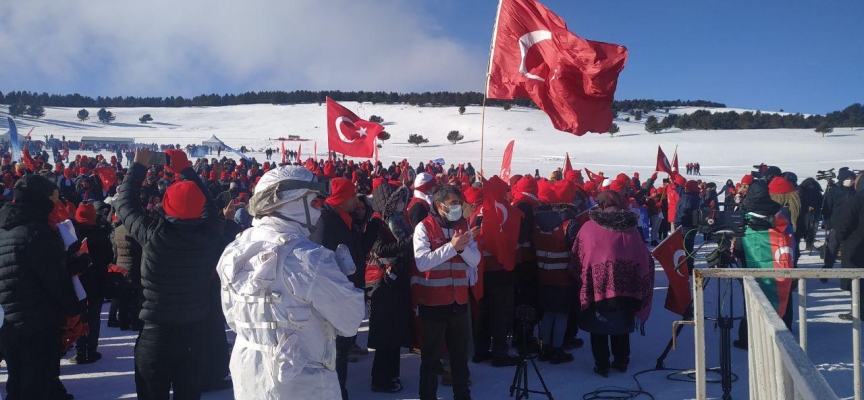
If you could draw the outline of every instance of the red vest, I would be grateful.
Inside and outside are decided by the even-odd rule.
[[[412,269],[411,286],[413,295],[417,304],[428,306],[442,306],[454,303],[467,304],[468,300],[468,287],[467,264],[458,255],[426,272],[420,272],[415,265]],[[432,252],[451,241],[445,235],[443,230],[432,217],[429,216],[421,222],[425,227]],[[468,231],[468,224],[463,220],[459,221],[455,227],[456,230]]]
[[[540,229],[539,226],[535,226],[533,237],[536,249],[539,283],[545,285],[573,285],[575,281],[567,269],[570,258],[570,246],[568,246],[566,235],[566,230],[570,221],[567,220],[550,232],[545,232]]]

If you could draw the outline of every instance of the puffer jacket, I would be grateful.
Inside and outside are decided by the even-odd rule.
[[[222,227],[211,199],[207,195],[201,218],[194,220],[178,220],[164,216],[152,217],[145,212],[140,201],[141,186],[146,174],[146,167],[136,163],[130,169],[114,202],[119,220],[125,225],[132,237],[142,245],[141,280],[145,300],[139,317],[146,322],[157,324],[176,324],[200,322],[206,319],[210,309],[208,291],[223,243]],[[180,173],[182,178],[196,183],[203,193],[208,193],[192,168],[188,168]]]
[[[114,224],[113,240],[115,257],[115,265],[124,270],[128,271],[128,278],[130,282],[140,285],[142,249],[140,245],[129,233],[125,226],[121,223]]]
[[[308,240],[298,224],[268,216],[254,221],[252,228],[246,230],[226,248],[216,270],[222,283],[222,307],[229,325],[237,334],[230,363],[235,398],[240,400],[301,399],[339,399],[341,394],[335,367],[335,339],[337,335],[348,337],[355,335],[365,314],[364,293],[353,285],[346,276],[342,264],[351,264],[350,256],[344,253],[338,263],[335,253]]]
[[[857,193],[851,197],[839,208],[835,212],[833,221],[835,231],[841,244],[841,260],[843,268],[864,268],[864,182],[860,182],[857,189]]]
[[[79,240],[87,239],[87,244],[89,252],[91,263],[85,272],[80,276],[80,280],[85,291],[90,298],[104,298],[108,287],[108,267],[114,257],[113,253],[112,244],[109,236],[111,232],[110,225],[100,224],[96,225],[76,225],[76,230]]]
[[[42,215],[34,208],[24,203],[7,203],[0,211],[0,302],[5,312],[5,325],[32,332],[43,332],[47,330],[57,330],[65,324],[65,317],[78,315],[78,304],[65,263],[63,242],[58,234],[49,227],[47,214]]]

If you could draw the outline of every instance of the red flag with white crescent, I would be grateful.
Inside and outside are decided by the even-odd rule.
[[[679,171],[678,159],[677,154],[677,146],[674,153],[672,161],[671,166],[672,171],[677,174]]]
[[[568,31],[565,21],[535,0],[501,0],[493,41],[493,51],[489,70],[488,97],[494,99],[529,98],[550,117],[552,124],[556,129],[580,136],[590,131],[601,133],[608,132],[613,120],[612,104],[619,74],[623,70],[627,56],[627,49],[621,45],[585,40]]]
[[[684,316],[692,302],[692,294],[690,288],[689,271],[682,233],[680,226],[676,231],[659,244],[652,252],[652,254],[662,266],[669,281],[669,285],[665,304],[665,308],[674,313]]]
[[[504,181],[509,181],[511,173],[512,156],[515,140],[511,140],[505,149],[499,174],[500,178]]]
[[[656,166],[655,171],[665,172],[671,175],[672,173],[672,168],[670,163],[668,159],[660,146],[658,146],[658,152]]]
[[[334,151],[348,156],[372,158],[375,146],[375,139],[384,129],[382,125],[361,119],[349,110],[328,97],[326,100],[327,104],[328,151]]]
[[[515,267],[518,238],[523,213],[517,208],[513,206],[506,200],[505,196],[509,191],[508,184],[496,175],[485,182],[482,189],[483,193],[483,220],[480,233],[484,250],[492,254],[503,265],[506,270],[511,270]]]

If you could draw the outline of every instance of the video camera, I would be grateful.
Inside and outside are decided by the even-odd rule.
[[[726,210],[720,211],[709,208],[704,208],[694,211],[694,224],[699,232],[705,234],[721,234],[733,237],[743,237],[746,229],[745,213],[742,211]]]
[[[832,168],[828,170],[818,170],[817,172],[816,179],[819,180],[833,181],[837,176],[835,172],[834,173],[835,168]]]

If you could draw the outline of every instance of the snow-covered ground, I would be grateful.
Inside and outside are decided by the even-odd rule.
[[[547,116],[539,110],[516,107],[508,111],[491,107],[486,110],[486,125],[484,137],[484,166],[488,176],[498,172],[504,149],[510,140],[516,140],[512,169],[514,174],[533,173],[537,168],[544,177],[563,164],[565,153],[569,153],[575,168],[587,167],[595,172],[604,171],[606,175],[637,171],[645,177],[654,171],[657,145],[662,146],[670,160],[677,145],[681,168],[688,162],[700,162],[704,179],[724,182],[728,178],[739,179],[751,170],[754,164],[764,163],[795,171],[801,178],[814,175],[816,170],[864,162],[864,129],[839,128],[825,138],[811,130],[795,129],[707,131],[681,131],[674,129],[655,135],[644,132],[644,121],[616,121],[622,131],[614,136],[591,134],[579,137],[554,130]],[[235,149],[243,145],[256,149],[280,146],[269,139],[298,135],[311,140],[302,144],[304,155],[310,155],[316,141],[320,158],[326,156],[326,106],[310,105],[254,105],[222,107],[164,108],[110,108],[117,120],[108,125],[98,122],[95,108],[89,108],[91,119],[83,122],[76,119],[78,108],[46,108],[46,116],[38,120],[19,118],[15,120],[23,134],[35,126],[34,137],[41,138],[47,135],[76,139],[85,136],[131,137],[142,143],[199,143],[213,134]],[[380,151],[380,160],[387,164],[407,158],[415,165],[419,162],[443,158],[448,165],[471,162],[475,167],[480,163],[481,137],[481,107],[469,106],[464,115],[459,115],[456,107],[417,107],[405,105],[377,105],[346,102],[344,105],[364,119],[376,114],[384,118],[386,130],[393,136]],[[408,134],[418,133],[430,140],[419,148],[407,143]],[[450,130],[458,130],[465,138],[455,146],[445,139]],[[147,124],[138,123],[138,117],[150,113],[155,121]],[[693,112],[695,108],[670,109],[670,113]],[[298,143],[286,142],[290,149],[297,150]],[[6,107],[0,105],[0,117],[5,116]],[[1,118],[0,131],[5,129],[5,118]],[[654,114],[661,118],[666,114],[661,111]]]
[[[757,164],[764,163],[799,173],[799,180],[815,174],[817,169],[845,166],[860,169],[864,163],[864,130],[843,128],[824,138],[811,130],[669,131],[656,135],[645,133],[642,122],[616,121],[622,130],[614,136],[590,134],[579,137],[555,131],[542,111],[517,107],[508,111],[497,108],[487,108],[484,153],[487,173],[497,173],[505,145],[515,138],[513,173],[539,172],[545,176],[561,165],[567,151],[575,167],[610,174],[640,172],[645,178],[654,171],[657,144],[662,146],[670,158],[677,144],[681,168],[688,162],[701,162],[703,179],[724,183],[729,178],[737,181]],[[117,120],[108,126],[95,121],[96,108],[89,109],[93,119],[82,123],[75,118],[78,108],[47,108],[44,119],[17,118],[22,135],[34,127],[33,135],[38,138],[48,135],[78,139],[83,136],[134,137],[139,143],[198,143],[214,134],[232,147],[279,148],[272,138],[297,134],[312,141],[303,142],[303,154],[308,156],[317,140],[319,157],[326,155],[325,106],[311,105],[260,105],[202,108],[112,108]],[[344,103],[361,117],[381,115],[392,138],[381,148],[380,159],[386,163],[407,158],[413,163],[443,157],[447,164],[470,162],[479,165],[481,107],[468,107],[464,116],[454,107],[440,108]],[[661,270],[657,273],[654,307],[644,336],[633,334],[631,371],[604,379],[592,373],[593,360],[588,347],[574,351],[576,362],[556,366],[539,362],[540,369],[556,399],[575,399],[606,385],[635,389],[634,373],[653,368],[671,334],[671,322],[679,318],[662,308],[665,298],[667,281]],[[838,290],[836,280],[824,285],[817,280],[809,283],[809,354],[840,397],[852,396],[851,324],[836,317],[850,308],[848,293]],[[61,377],[70,391],[81,399],[134,398],[133,347],[136,338],[133,334],[103,327],[100,350],[105,358],[92,365],[71,365],[64,361]],[[419,356],[404,354],[402,368],[403,392],[389,395],[370,392],[369,383],[372,355],[349,366],[349,389],[353,399],[412,399],[417,397]],[[475,399],[506,399],[514,369],[495,369],[486,364],[471,364],[472,393]],[[670,381],[666,376],[673,371],[643,373],[637,378],[644,389],[659,399],[684,399],[694,397],[694,383]],[[671,353],[665,364],[670,368],[693,368],[693,330],[686,327],[680,338],[679,349]],[[747,352],[733,348],[733,370],[740,379],[733,384],[733,398],[747,398]],[[709,325],[707,332],[708,365],[717,365],[719,333]],[[431,140],[427,145],[416,147],[405,142],[410,133],[420,133]],[[706,309],[711,316],[717,302],[713,282],[706,297]],[[459,130],[466,138],[454,146],[445,139],[449,130]],[[817,267],[821,265],[817,255],[804,254],[801,267]],[[207,394],[205,399],[231,399],[230,391]],[[742,310],[739,284],[735,283],[736,316]],[[709,385],[709,396],[719,398],[722,393],[718,384]],[[145,125],[137,122],[138,117],[149,112],[155,121]],[[438,395],[449,399],[451,389],[441,386]],[[0,368],[0,382],[6,382],[5,365]],[[528,374],[532,387],[538,387],[534,375]],[[360,332],[359,343],[365,343],[365,332]]]

